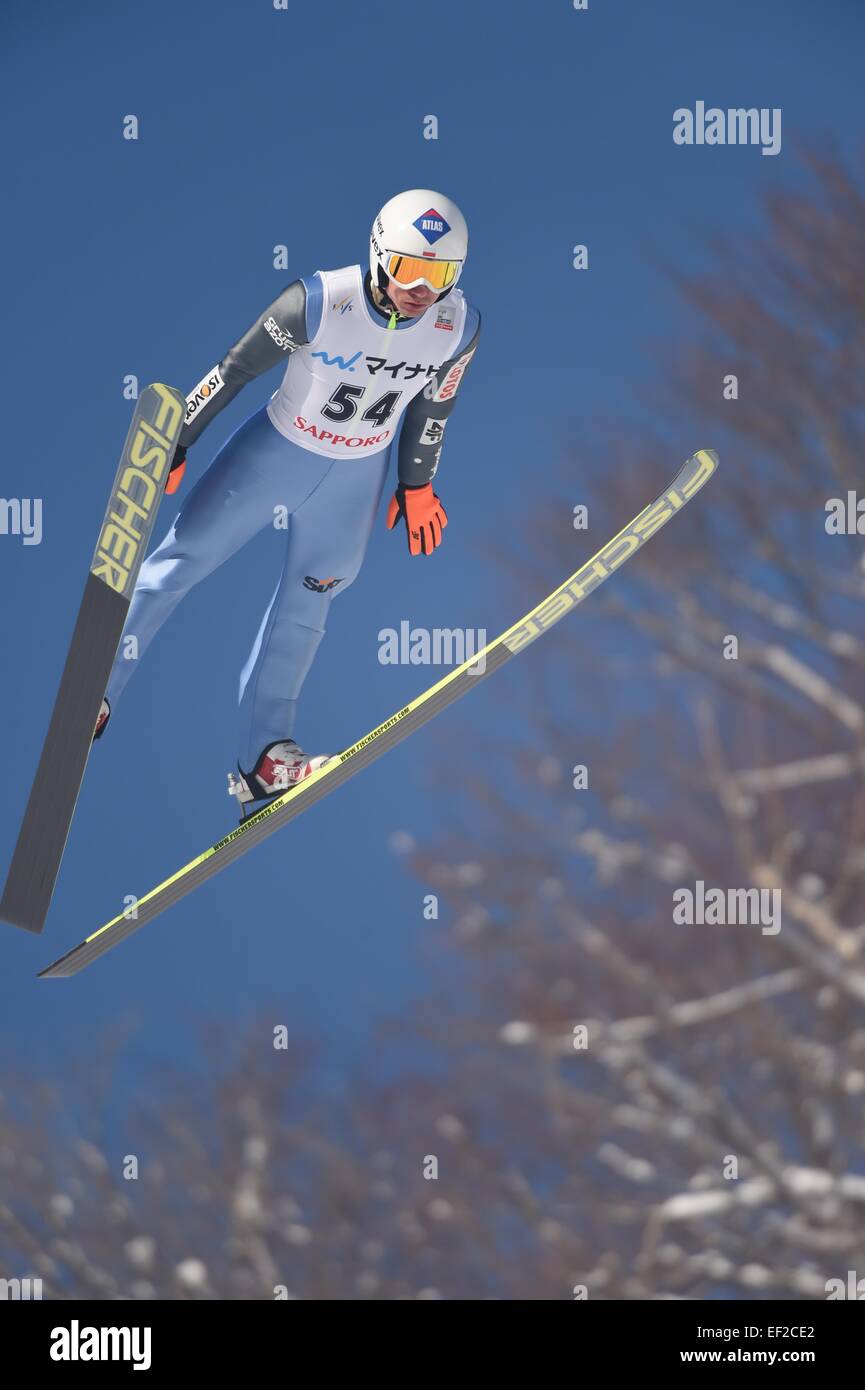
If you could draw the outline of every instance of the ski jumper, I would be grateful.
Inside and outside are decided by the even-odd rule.
[[[409,486],[423,485],[436,474],[445,425],[480,333],[479,315],[457,288],[416,318],[396,322],[375,306],[368,276],[356,265],[293,281],[190,394],[179,447],[185,450],[244,385],[289,356],[281,384],[269,401],[236,429],[188,495],[165,538],[142,565],[123,635],[137,638],[137,660],[125,659],[122,640],[106,693],[112,710],[156,632],[188,591],[268,526],[285,527],[286,545],[282,572],[240,679],[241,739],[239,763],[249,769],[267,745],[292,736],[298,697],[323,635],[330,603],[350,585],[360,570],[385,482],[391,446],[398,436],[398,481]]]

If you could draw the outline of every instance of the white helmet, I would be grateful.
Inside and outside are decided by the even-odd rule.
[[[398,194],[387,202],[374,220],[370,242],[370,265],[373,281],[382,291],[387,291],[390,280],[396,281],[401,288],[407,289],[423,283],[442,297],[454,287],[460,275],[467,253],[468,233],[465,219],[455,203],[444,195],[428,189],[415,189]]]

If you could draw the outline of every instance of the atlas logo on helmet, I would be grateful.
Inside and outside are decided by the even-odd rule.
[[[435,209],[431,208],[413,223],[430,244],[433,244],[452,229],[444,218]]]

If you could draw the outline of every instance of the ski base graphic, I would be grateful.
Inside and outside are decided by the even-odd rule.
[[[127,912],[114,918],[44,970],[41,978],[58,978],[76,974],[204,882],[348,780],[465,694],[474,684],[488,677],[562,618],[611,575],[700,490],[719,466],[716,452],[701,449],[686,462],[667,489],[539,605],[470,660],[455,668],[421,695],[299,784],[244,821],[240,826],[138,900]]]
[[[39,761],[0,904],[0,919],[38,934],[44,927],[89,755],[94,730],[122,632],[135,582],[154,523],[185,414],[185,398],[172,388],[155,383],[141,393],[130,426],[91,565],[43,749]]]

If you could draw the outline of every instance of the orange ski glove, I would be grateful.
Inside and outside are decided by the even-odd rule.
[[[182,448],[177,448],[170,469],[165,491],[167,495],[174,494],[180,487],[186,467],[186,451]]]
[[[429,555],[441,544],[443,528],[447,525],[447,515],[430,482],[417,488],[400,483],[389,504],[386,521],[388,529],[393,529],[401,517],[405,520],[410,555]]]

